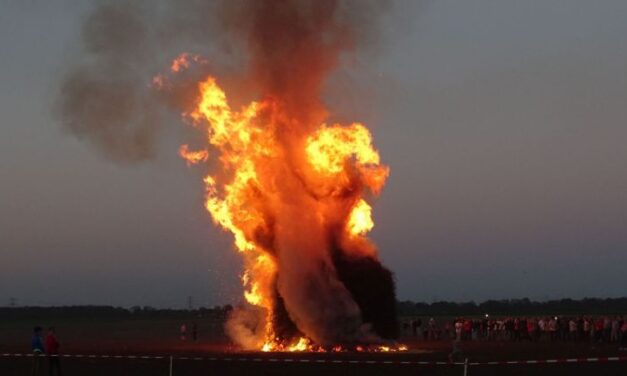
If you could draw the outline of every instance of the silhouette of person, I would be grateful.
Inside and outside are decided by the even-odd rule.
[[[35,326],[33,329],[33,335],[31,341],[31,346],[33,354],[33,359],[31,372],[33,376],[39,375],[41,371],[42,356],[45,352],[44,343],[42,337],[42,328],[39,326]]]
[[[198,323],[194,322],[192,324],[192,339],[195,343],[197,341],[197,337],[198,331],[197,324]]]
[[[45,347],[49,362],[49,375],[52,376],[54,375],[59,376],[61,375],[61,370],[59,352],[60,344],[57,339],[55,335],[55,331],[54,327],[50,327],[48,331],[47,335],[45,339]]]

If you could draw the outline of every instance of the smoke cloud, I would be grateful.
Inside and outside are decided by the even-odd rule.
[[[236,80],[244,92],[258,90],[267,94],[288,93],[293,102],[290,108],[302,115],[316,113],[322,117],[321,108],[312,111],[304,106],[319,107],[310,99],[316,96],[328,73],[336,67],[339,52],[353,50],[361,44],[370,46],[376,38],[377,20],[389,5],[387,1],[363,0],[281,1],[223,0],[215,1],[185,0],[173,2],[161,0],[150,1],[107,0],[97,2],[86,18],[80,33],[81,43],[78,57],[67,63],[68,69],[60,83],[54,111],[64,128],[76,137],[90,144],[102,155],[118,163],[133,163],[147,161],[155,156],[163,125],[164,111],[169,109],[178,112],[185,107],[180,101],[192,94],[193,86],[178,83],[178,90],[166,96],[155,91],[150,84],[152,77],[182,51],[191,51],[210,58],[212,72],[227,80]]]
[[[138,10],[128,4],[106,4],[99,7],[90,15],[83,26],[82,35],[84,54],[81,62],[69,72],[61,84],[58,111],[62,121],[66,128],[79,138],[90,142],[101,152],[117,161],[137,162],[151,158],[154,154],[155,139],[160,123],[153,96],[146,84],[146,73],[139,69],[147,60],[149,55],[147,46],[148,32],[147,27]]]

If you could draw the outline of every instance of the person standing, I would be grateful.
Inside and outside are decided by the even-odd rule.
[[[461,341],[462,337],[462,328],[463,326],[462,319],[457,319],[455,322],[455,340],[457,341]]]
[[[544,340],[545,334],[547,331],[547,327],[546,323],[545,318],[541,317],[538,321],[537,325],[538,327],[538,336],[537,336],[540,341]]]
[[[577,339],[577,325],[573,317],[569,321],[569,339],[571,342],[575,342]]]
[[[583,332],[584,334],[582,338],[585,339],[589,339],[592,337],[591,332],[591,323],[590,319],[586,317],[583,322]]]
[[[527,330],[530,341],[535,342],[536,340],[536,324],[535,319],[531,318],[530,317],[527,321]]]
[[[436,338],[435,331],[436,333],[436,322],[434,318],[432,317],[431,317],[428,322],[428,339],[431,340],[435,340]]]
[[[604,325],[604,321],[603,318],[598,318],[595,322],[595,342],[600,343],[602,342],[603,338]]]
[[[465,340],[471,340],[472,338],[472,323],[469,319],[465,319],[467,320],[464,320],[462,325],[463,330],[462,339]]]
[[[192,340],[195,342],[197,342],[198,336],[198,327],[196,322],[193,322],[192,325]]]
[[[620,350],[625,351],[627,351],[627,319],[623,318],[622,323],[620,328],[621,334]]]
[[[50,327],[47,334],[45,341],[45,345],[46,353],[48,357],[49,367],[49,375],[52,376],[54,375],[59,376],[61,375],[60,359],[59,352],[60,344],[57,339],[55,335],[55,331],[54,327]]]
[[[620,325],[619,318],[615,316],[611,323],[611,329],[610,342],[615,343],[619,341]]]
[[[42,328],[39,326],[35,326],[33,330],[33,335],[31,341],[31,346],[33,354],[33,360],[31,372],[32,375],[35,376],[39,375],[41,371],[41,361],[42,356],[45,352],[44,343],[42,337]]]
[[[548,327],[550,342],[552,342],[552,343],[556,341],[557,337],[556,332],[557,334],[557,317],[555,317],[550,319],[548,323]]]

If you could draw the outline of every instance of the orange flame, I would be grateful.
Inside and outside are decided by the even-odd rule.
[[[373,146],[371,134],[363,124],[355,123],[345,126],[339,124],[300,128],[310,129],[300,134],[286,134],[282,124],[292,121],[282,111],[281,102],[271,99],[251,102],[238,110],[231,107],[224,92],[214,77],[209,76],[198,84],[198,98],[194,108],[183,116],[195,126],[206,131],[207,143],[218,151],[222,174],[205,176],[206,197],[205,206],[215,223],[233,234],[235,246],[244,258],[245,270],[241,278],[246,302],[261,309],[264,313],[263,325],[264,337],[259,349],[263,351],[327,351],[305,336],[285,342],[276,335],[272,320],[275,308],[273,291],[278,269],[276,254],[268,244],[272,241],[273,227],[272,213],[280,211],[291,184],[304,185],[311,196],[318,198],[311,204],[321,225],[343,225],[343,242],[367,242],[365,236],[374,226],[371,214],[372,209],[364,195],[369,192],[375,195],[379,193],[389,173],[388,167],[380,164],[379,154]],[[190,151],[188,145],[182,145],[179,152],[189,165],[208,161],[208,150]],[[200,57],[182,54],[172,62],[170,69],[174,72],[189,68],[190,57],[195,61],[201,61]],[[358,351],[390,351],[391,347],[381,346],[371,348],[359,347]],[[374,247],[357,247],[364,253],[372,253]],[[328,348],[332,351],[345,351],[340,345]],[[291,163],[299,166],[289,171],[285,166]],[[157,79],[156,85],[163,84]]]
[[[209,155],[207,150],[190,151],[188,145],[184,144],[179,149],[179,155],[187,161],[188,166],[202,162],[207,161]]]
[[[182,53],[173,60],[171,64],[170,69],[172,72],[177,73],[189,68],[190,66],[190,60],[197,63],[207,63],[201,56],[197,55],[192,55],[188,53]]]

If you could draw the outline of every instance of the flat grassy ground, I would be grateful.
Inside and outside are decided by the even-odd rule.
[[[426,342],[404,337],[403,342],[409,345],[411,351],[396,354],[348,353],[320,354],[289,354],[245,353],[237,352],[229,343],[223,332],[221,320],[209,318],[100,318],[96,317],[62,318],[48,318],[11,319],[0,318],[0,353],[29,353],[31,332],[34,325],[55,326],[63,354],[106,354],[165,355],[163,359],[61,358],[64,375],[169,375],[169,354],[178,357],[201,357],[203,360],[177,359],[173,362],[173,375],[353,375],[463,375],[463,367],[456,365],[405,365],[398,363],[403,360],[422,361],[446,361],[452,345],[450,341]],[[478,361],[625,356],[615,345],[593,345],[588,342],[570,343],[489,342],[475,341],[462,344],[463,357]],[[627,376],[627,361],[614,363],[475,366],[469,369],[468,375],[589,375],[594,373]],[[31,358],[0,357],[0,376],[29,375],[32,362]],[[198,324],[198,342],[180,340],[179,326],[185,321],[190,329],[192,320]],[[367,364],[353,362],[366,360],[389,361],[391,364]],[[341,360],[341,363],[316,363],[317,359]],[[282,361],[286,356],[294,362]],[[222,360],[209,360],[210,356]],[[235,361],[242,357],[247,361]]]
[[[33,326],[38,325],[44,327],[44,333],[49,326],[54,326],[59,340],[62,346],[62,353],[134,353],[146,352],[155,353],[187,351],[189,349],[197,349],[201,351],[218,350],[224,350],[229,342],[223,332],[222,322],[209,318],[180,319],[176,318],[142,318],[134,319],[86,317],[69,319],[59,318],[48,319],[44,318],[26,319],[0,320],[0,352],[30,352],[30,343]],[[190,341],[181,342],[179,332],[180,324],[187,323],[189,336],[191,336],[191,322],[197,322],[199,342],[194,343]]]

